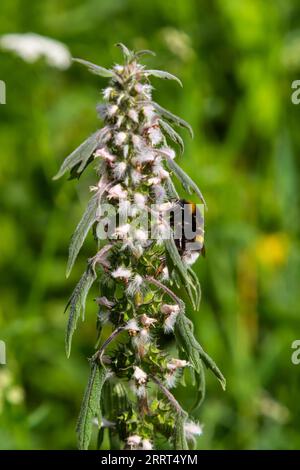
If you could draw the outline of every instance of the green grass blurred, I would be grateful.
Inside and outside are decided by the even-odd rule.
[[[0,8],[0,34],[34,32],[60,40],[70,48],[73,56],[87,59],[105,66],[120,60],[120,53],[113,45],[120,40],[132,48],[150,48],[158,57],[146,59],[152,68],[162,68],[178,75],[184,83],[183,91],[172,82],[154,81],[156,100],[191,123],[195,133],[194,141],[182,132],[186,145],[185,154],[177,160],[199,185],[207,200],[206,229],[207,256],[195,265],[204,291],[200,312],[188,314],[193,318],[199,340],[216,361],[227,378],[228,386],[225,394],[208,372],[207,397],[199,413],[199,419],[204,425],[204,434],[198,440],[198,449],[300,449],[299,406],[300,367],[291,363],[291,343],[300,336],[299,307],[300,302],[299,195],[300,108],[291,103],[291,82],[300,78],[300,4],[295,0],[266,2],[262,0],[211,0],[171,0],[144,2],[133,0],[41,1],[2,0]],[[67,360],[64,353],[65,303],[89,256],[94,252],[93,240],[89,237],[69,280],[64,279],[69,239],[87,201],[89,184],[93,177],[92,170],[78,182],[51,181],[64,157],[100,125],[94,109],[106,80],[89,74],[76,64],[64,72],[50,67],[43,60],[30,64],[11,53],[0,51],[0,79],[7,83],[7,105],[0,105],[0,208],[1,271],[0,338],[7,343],[7,366],[0,366],[0,449],[71,449],[76,447],[74,428],[88,373],[87,358],[92,354],[95,337],[95,311],[90,300],[86,321],[76,333],[71,358]],[[181,388],[176,396],[187,405],[193,401],[193,391]]]

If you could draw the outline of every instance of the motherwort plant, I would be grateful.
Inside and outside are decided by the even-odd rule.
[[[205,388],[204,366],[212,370],[225,388],[225,381],[222,374],[194,337],[192,324],[185,314],[185,303],[177,292],[182,292],[194,309],[198,309],[200,298],[200,285],[191,265],[203,248],[203,232],[202,217],[197,221],[196,234],[189,238],[192,244],[190,249],[182,232],[181,215],[179,220],[180,236],[175,236],[179,218],[169,212],[183,205],[171,180],[174,174],[180,181],[187,192],[196,194],[203,204],[202,194],[195,184],[175,162],[175,151],[169,144],[172,140],[183,152],[183,140],[173,127],[180,126],[192,133],[190,125],[152,100],[151,76],[181,82],[174,75],[158,70],[147,70],[138,60],[150,51],[131,52],[124,45],[119,44],[124,56],[124,64],[107,69],[83,60],[75,59],[97,75],[109,78],[109,86],[103,90],[104,103],[97,107],[105,126],[93,134],[65,159],[55,179],[70,171],[71,178],[79,177],[91,162],[95,165],[97,180],[91,188],[91,198],[70,242],[67,276],[71,270],[88,232],[92,229],[97,246],[97,253],[88,260],[87,267],[70,298],[67,307],[70,313],[66,333],[66,352],[70,355],[72,337],[80,316],[84,316],[86,297],[93,283],[97,282],[100,294],[95,300],[97,307],[96,325],[98,338],[96,351],[90,360],[90,377],[85,391],[77,427],[79,449],[88,449],[95,425],[98,429],[97,445],[100,449],[104,433],[108,434],[111,449],[143,449],[162,448],[187,449],[195,444],[195,436],[201,435],[201,427],[191,417],[204,398]],[[171,391],[179,383],[195,387],[195,405],[189,413],[184,410]],[[167,348],[166,336],[175,335],[176,355],[174,346]]]

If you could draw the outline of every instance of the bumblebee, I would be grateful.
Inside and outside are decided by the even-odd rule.
[[[174,208],[170,214],[170,223],[174,236],[174,241],[179,254],[184,261],[189,265],[193,264],[200,255],[205,256],[204,235],[204,218],[198,206],[193,202],[183,199],[175,200]]]

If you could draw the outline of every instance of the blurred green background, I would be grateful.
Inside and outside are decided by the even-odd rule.
[[[208,373],[207,397],[198,416],[205,429],[197,444],[198,449],[300,449],[300,367],[291,363],[291,343],[300,337],[299,306],[300,297],[299,196],[300,106],[291,104],[291,82],[300,78],[300,3],[296,0],[185,0],[154,0],[147,2],[135,0],[30,0],[2,0],[0,8],[0,34],[33,32],[59,40],[68,46],[73,56],[87,59],[107,67],[122,58],[114,43],[121,41],[131,48],[150,48],[158,54],[146,60],[151,68],[162,68],[178,75],[184,83],[183,91],[174,83],[154,79],[155,100],[190,122],[195,132],[194,141],[182,132],[186,145],[185,154],[177,160],[198,183],[207,200],[206,229],[207,256],[195,265],[204,291],[199,313],[190,312],[200,342],[219,365],[227,379],[228,387],[224,394],[215,379]],[[65,303],[94,248],[92,237],[88,239],[70,278],[65,279],[68,242],[86,204],[89,184],[93,179],[92,168],[79,182],[51,181],[64,158],[100,125],[94,110],[106,81],[75,65],[64,71],[49,66],[43,59],[30,64],[15,54],[1,50],[0,55],[0,77],[7,85],[7,105],[0,105],[0,180],[1,184],[0,215],[1,264],[0,337],[7,345],[7,366],[0,366],[0,449],[71,449],[76,447],[75,424],[88,373],[87,357],[91,355],[95,340],[95,310],[90,299],[86,321],[76,332],[71,358],[67,361],[64,349]],[[179,389],[177,396],[185,404],[191,402],[193,390]]]

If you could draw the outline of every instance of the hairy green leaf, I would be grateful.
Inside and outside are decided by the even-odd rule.
[[[85,392],[82,403],[77,425],[77,431],[79,450],[88,450],[92,432],[93,418],[97,416],[101,416],[101,412],[100,405],[102,388],[108,376],[108,373],[106,368],[96,363],[92,363],[89,380]]]
[[[89,137],[76,149],[65,159],[58,172],[53,178],[55,180],[59,179],[62,176],[68,171],[71,171],[75,166],[79,174],[83,170],[91,156],[97,147],[100,141],[101,131],[97,131]]]
[[[88,293],[96,277],[94,272],[89,266],[82,276],[75,288],[71,296],[65,309],[65,311],[70,307],[70,312],[66,331],[65,344],[67,357],[70,357],[72,339],[80,314],[84,320],[84,316],[86,299]]]
[[[189,448],[186,439],[184,425],[185,427],[186,417],[180,414],[178,414],[176,420],[174,430],[174,449],[177,450],[188,450]]]
[[[171,237],[168,239],[164,240],[166,249],[169,255],[172,262],[172,267],[177,273],[180,279],[181,284],[184,286],[190,299],[194,309],[198,308],[197,307],[197,296],[194,292],[194,286],[187,269],[182,260],[179,254],[173,238]]]
[[[202,404],[205,398],[206,390],[206,381],[204,368],[201,360],[199,360],[200,364],[201,364],[199,373],[195,371],[196,387],[196,397],[195,402],[192,407],[191,412],[195,413],[200,407]]]
[[[175,131],[171,125],[170,125],[165,121],[161,119],[159,119],[159,123],[162,128],[170,138],[170,139],[176,143],[180,146],[181,153],[185,152],[184,151],[184,144],[183,140],[179,134]]]
[[[111,70],[105,68],[94,64],[92,62],[81,59],[75,58],[71,59],[75,62],[77,62],[87,67],[89,71],[97,75],[104,77],[115,77],[115,73]]]
[[[147,49],[143,49],[145,50],[140,50],[134,53],[134,57],[137,59],[142,56],[145,55],[149,55],[156,56],[155,52],[152,51]]]
[[[191,125],[181,118],[162,107],[155,102],[152,102],[152,104],[158,113],[163,117],[170,121],[174,122],[174,124],[187,129],[189,132],[192,138],[193,138],[193,131]]]
[[[123,53],[124,58],[125,60],[129,60],[132,59],[133,55],[132,51],[131,51],[122,43],[117,43],[116,46],[120,48]]]
[[[192,193],[193,192],[197,194],[197,195],[203,203],[205,206],[206,204],[204,198],[200,190],[196,184],[179,166],[173,159],[167,156],[166,157],[167,163],[171,171],[172,170],[176,176],[181,182],[184,188],[188,193]]]
[[[179,199],[179,195],[170,177],[165,180],[165,186],[167,193],[171,198],[172,199]]]
[[[194,368],[199,375],[201,372],[201,359],[206,366],[206,367],[212,371],[221,383],[223,389],[225,390],[226,386],[226,381],[223,375],[215,363],[210,357],[203,349],[196,339],[194,335],[192,322],[183,314],[178,315],[175,327],[175,333],[178,343],[179,347],[184,351],[187,356],[188,360]]]
[[[198,309],[200,305],[201,297],[202,294],[201,289],[200,283],[198,278],[196,274],[190,266],[188,266],[187,269],[188,273],[190,276],[192,280],[193,287],[195,292],[195,297],[196,309]]]
[[[68,278],[78,254],[88,233],[88,232],[96,220],[97,218],[97,210],[99,203],[99,195],[95,194],[90,200],[82,218],[76,228],[71,240],[69,248],[69,255],[66,274]]]
[[[179,78],[168,72],[159,70],[146,70],[142,73],[147,76],[152,76],[163,79],[169,80],[173,80],[177,82],[181,87],[183,87],[182,83]]]

